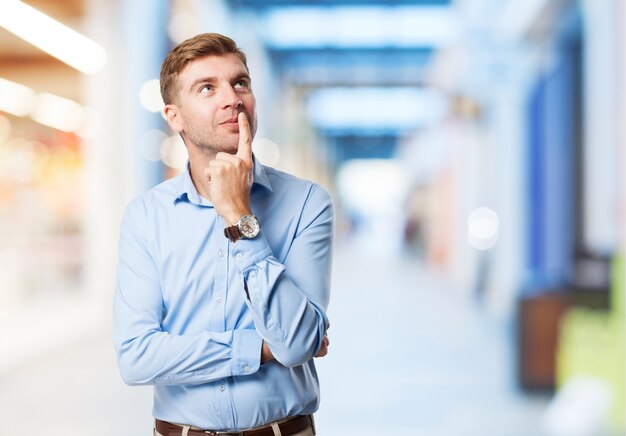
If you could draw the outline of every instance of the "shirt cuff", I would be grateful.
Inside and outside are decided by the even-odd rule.
[[[273,255],[272,251],[262,231],[255,239],[242,239],[236,242],[233,246],[232,252],[236,263],[240,271],[243,273],[257,263]]]
[[[232,375],[249,375],[257,372],[260,366],[262,345],[262,339],[258,334],[256,330],[250,329],[234,330],[233,344]]]

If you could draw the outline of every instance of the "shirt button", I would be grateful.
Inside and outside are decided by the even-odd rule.
[[[218,297],[217,299],[217,303],[221,303],[220,304],[223,302],[223,298],[222,297]]]
[[[224,255],[223,249],[222,251],[221,248],[218,252],[218,255],[221,257],[225,256]]]
[[[219,386],[219,390],[222,392],[224,392],[225,388],[225,387],[223,384]]]
[[[251,371],[251,367],[247,365],[244,367],[244,371],[248,373],[249,372]]]
[[[241,259],[243,257],[241,253],[238,253],[236,256],[237,259]]]

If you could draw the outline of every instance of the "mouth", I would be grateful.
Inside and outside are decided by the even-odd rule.
[[[220,124],[228,126],[237,125],[238,125],[238,113],[234,113],[236,114],[232,114],[231,117],[227,118],[220,123]]]
[[[227,130],[233,133],[238,133],[239,131],[239,126],[237,118],[233,118],[235,119],[230,119],[223,121],[223,122],[219,124]]]

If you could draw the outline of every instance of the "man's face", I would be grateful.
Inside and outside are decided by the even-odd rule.
[[[251,80],[243,63],[233,53],[224,55],[209,55],[190,62],[179,74],[177,80],[177,101],[165,107],[166,118],[172,129],[182,134],[188,147],[195,146],[205,153],[214,154],[221,151],[235,154],[238,148],[239,130],[237,118],[239,112],[244,112],[250,122],[251,138],[255,136],[257,124],[255,104],[255,98],[251,88]]]

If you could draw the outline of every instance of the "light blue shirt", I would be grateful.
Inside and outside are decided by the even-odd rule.
[[[328,323],[326,311],[329,300],[333,206],[330,196],[318,185],[262,165],[255,160],[253,185],[251,191],[251,209],[260,221],[262,230],[257,238],[231,243],[224,235],[225,224],[210,202],[197,193],[188,171],[155,187],[129,204],[122,220],[113,319],[113,336],[120,371],[125,382],[131,385],[154,385],[154,416],[159,419],[214,430],[241,430],[262,425],[285,417],[316,412],[319,404],[319,385],[313,358],[320,348]],[[276,360],[260,365],[262,340],[266,341]]]

